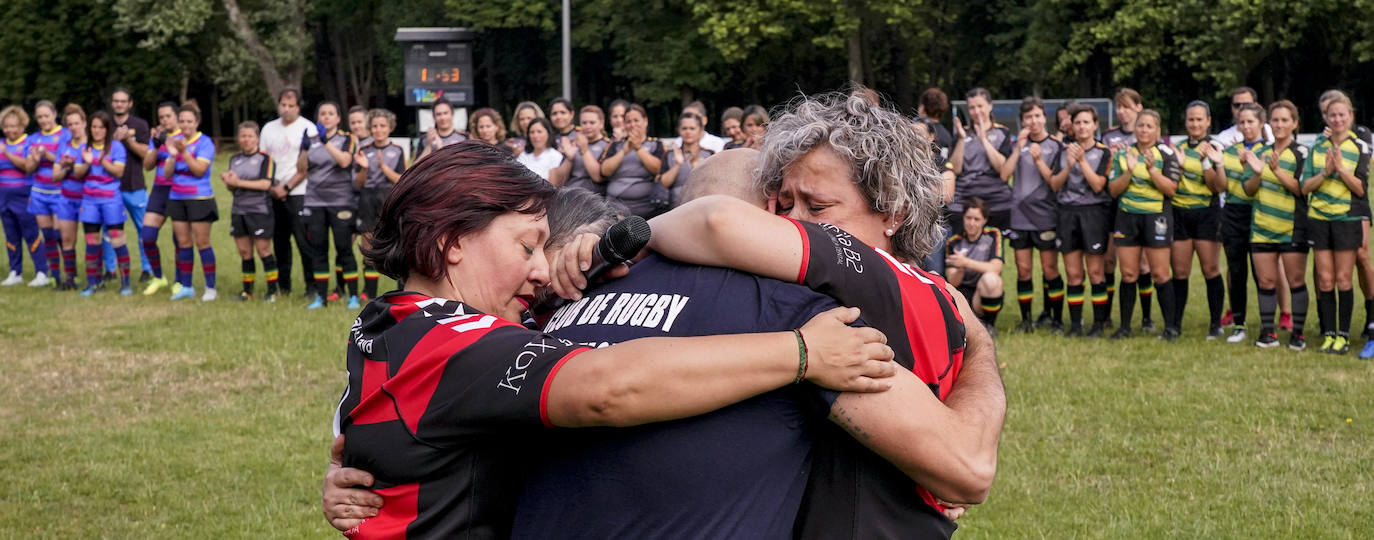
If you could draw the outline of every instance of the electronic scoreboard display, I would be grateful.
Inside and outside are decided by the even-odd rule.
[[[457,106],[469,106],[474,104],[473,63],[471,45],[467,42],[410,42],[406,50],[404,78],[406,106],[426,106],[442,98]]]

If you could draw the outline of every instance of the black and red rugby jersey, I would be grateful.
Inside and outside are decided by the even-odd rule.
[[[347,437],[342,465],[370,471],[376,479],[374,490],[386,500],[379,514],[344,534],[352,538],[508,538],[515,508],[541,431],[550,425],[546,405],[549,383],[565,361],[589,349],[530,329],[457,302],[409,292],[392,292],[369,303],[355,321],[349,335],[347,359],[349,384],[338,407],[338,429]]]
[[[860,307],[864,321],[885,333],[897,362],[919,376],[942,401],[949,395],[962,366],[965,338],[963,321],[943,279],[903,263],[888,253],[868,246],[835,226],[794,221],[803,241],[803,259],[796,281],[836,299],[841,305]],[[812,473],[797,521],[797,537],[821,539],[854,538],[937,538],[950,536],[956,526],[941,515],[934,497],[885,459],[862,445],[833,423],[813,447]]]

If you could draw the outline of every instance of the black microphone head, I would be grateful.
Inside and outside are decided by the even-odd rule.
[[[651,237],[651,229],[646,220],[639,216],[630,216],[611,226],[603,236],[597,247],[604,261],[614,264],[622,263],[633,258],[648,245]]]

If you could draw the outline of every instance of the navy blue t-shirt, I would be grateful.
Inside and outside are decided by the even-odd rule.
[[[516,514],[512,538],[766,538],[789,539],[807,480],[813,427],[826,422],[830,406],[839,394],[807,384],[788,386],[699,417],[627,428],[563,430],[550,434],[543,462],[528,481]],[[815,315],[838,305],[830,298],[800,286],[722,268],[686,265],[654,255],[635,265],[630,275],[588,291],[584,299],[561,308],[548,321],[545,330],[561,338],[598,347],[642,337],[679,337],[734,333],[783,331],[799,328]]]

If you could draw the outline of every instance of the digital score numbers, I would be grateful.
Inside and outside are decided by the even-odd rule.
[[[473,106],[474,88],[472,77],[472,53],[469,43],[439,42],[419,42],[410,44],[405,54],[405,93],[407,106],[425,106],[443,98],[457,106]]]

